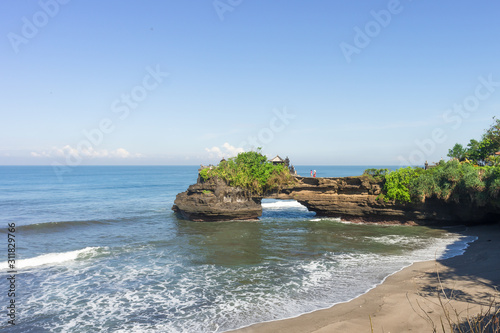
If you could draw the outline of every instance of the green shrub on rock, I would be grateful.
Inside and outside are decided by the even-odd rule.
[[[267,160],[266,156],[261,154],[260,149],[253,151],[241,153],[234,157],[220,163],[217,167],[205,168],[200,171],[200,175],[203,181],[216,177],[225,181],[228,185],[241,188],[247,190],[252,194],[261,195],[269,191],[282,188],[293,181],[288,168],[284,165],[275,165]]]
[[[375,181],[379,181],[384,179],[385,177],[390,171],[389,169],[383,169],[369,168],[371,169],[366,169],[363,173],[363,175],[366,175],[370,177]]]
[[[494,199],[498,198],[498,196],[500,192],[500,166],[496,166],[494,167],[485,167],[484,169],[483,180],[484,182],[489,196]]]
[[[387,201],[394,200],[398,202],[404,203],[411,202],[410,188],[410,184],[415,180],[424,169],[408,167],[406,168],[401,168],[397,170],[391,172],[385,175],[385,181],[383,190],[384,196],[384,200]]]
[[[394,200],[401,203],[418,202],[423,202],[431,198],[463,204],[474,204],[480,206],[484,206],[489,204],[500,205],[500,167],[493,166],[479,167],[466,162],[460,162],[457,160],[452,160],[448,162],[442,162],[430,169],[426,170],[411,167],[399,169],[386,175],[383,191],[385,201]]]

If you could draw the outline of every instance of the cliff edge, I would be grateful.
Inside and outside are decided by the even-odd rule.
[[[387,202],[380,198],[383,183],[366,176],[358,177],[326,178],[295,177],[294,184],[278,191],[274,191],[260,196],[253,196],[244,190],[229,186],[224,182],[218,179],[211,179],[205,182],[199,179],[196,184],[189,186],[188,190],[177,195],[172,209],[186,219],[200,221],[255,220],[262,215],[261,201],[263,198],[286,199],[296,200],[309,210],[316,212],[317,216],[338,217],[344,220],[353,221],[411,224],[444,224],[448,225],[459,224],[482,223],[500,219],[500,211],[499,207],[486,206],[482,207],[472,204],[460,204],[432,198],[420,203],[397,203],[393,201]]]
[[[187,191],[180,193],[176,196],[172,210],[181,215],[183,218],[194,221],[216,221],[239,220],[255,220],[262,215],[261,197],[252,197],[247,191],[237,188],[228,186],[225,182],[217,178],[204,182],[198,176],[198,183],[189,186]]]

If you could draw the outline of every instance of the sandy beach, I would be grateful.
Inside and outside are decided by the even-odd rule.
[[[373,326],[373,332],[432,332],[434,324],[438,332],[442,332],[441,320],[448,333],[449,329],[443,307],[450,312],[452,319],[457,322],[456,317],[465,318],[487,310],[493,301],[500,302],[500,294],[497,290],[500,286],[500,224],[485,226],[469,227],[462,234],[475,236],[479,238],[469,246],[463,255],[445,260],[418,262],[390,276],[380,285],[361,296],[346,303],[338,304],[330,308],[313,312],[293,318],[257,324],[234,331],[243,333],[284,332],[290,333],[297,332],[371,332]]]

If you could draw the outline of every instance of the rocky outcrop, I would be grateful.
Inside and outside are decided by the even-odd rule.
[[[444,224],[469,223],[488,220],[499,216],[500,211],[486,207],[478,207],[474,205],[466,205],[435,199],[429,199],[424,202],[405,204],[384,201],[379,195],[383,184],[365,176],[360,177],[328,178],[297,178],[298,184],[289,189],[285,190],[281,193],[270,196],[279,199],[294,199],[312,211],[316,212],[318,216],[337,217],[351,221],[378,222],[412,224]]]
[[[351,221],[378,222],[413,224],[448,224],[486,222],[490,220],[500,220],[500,209],[492,207],[480,207],[470,204],[458,204],[436,199],[429,199],[422,203],[401,204],[392,202],[386,202],[380,198],[382,184],[369,177],[324,178],[296,177],[295,184],[278,192],[268,193],[262,197],[253,197],[241,189],[229,187],[223,181],[199,182],[189,187],[188,191],[178,194],[173,210],[181,214],[184,218],[196,221],[212,221],[246,219],[256,219],[260,216],[262,211],[260,203],[262,198],[293,199],[304,205],[319,216],[336,217]]]
[[[178,213],[186,219],[194,221],[216,221],[239,220],[254,220],[261,216],[262,212],[261,202],[261,198],[252,197],[245,191],[241,189],[228,186],[222,180],[212,179],[203,183],[199,178],[196,184],[189,186],[188,190],[178,194],[174,202],[173,210]]]

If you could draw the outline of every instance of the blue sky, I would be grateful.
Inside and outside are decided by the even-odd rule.
[[[420,164],[446,158],[447,151],[457,142],[465,144],[472,138],[478,139],[500,109],[500,2],[410,0],[372,1],[223,0],[209,1],[112,1],[42,0],[36,1],[1,1],[0,6],[0,102],[0,164],[14,165],[163,164],[207,164],[260,145],[269,157],[276,155],[289,156],[293,164],[322,165],[381,165]]]

